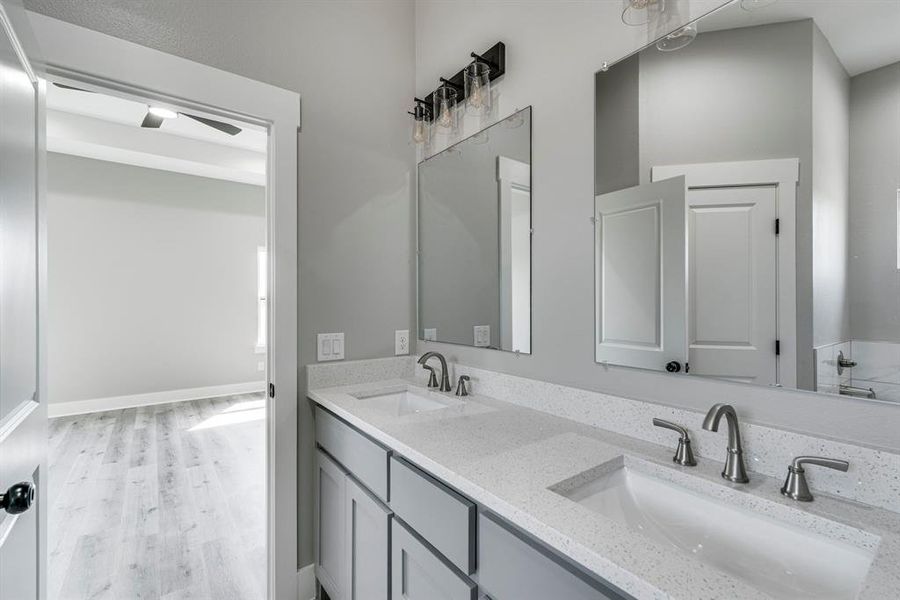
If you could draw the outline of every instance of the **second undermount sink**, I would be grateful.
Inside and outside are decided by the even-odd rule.
[[[751,509],[731,505],[725,500],[703,494],[657,477],[626,460],[616,464],[604,465],[579,476],[552,486],[551,490],[593,511],[616,521],[658,542],[691,555],[717,569],[742,579],[754,587],[777,598],[814,598],[822,600],[851,600],[856,598],[873,559],[874,551],[816,533],[762,514]]]
[[[365,395],[354,395],[359,399],[365,401],[367,406],[376,410],[392,415],[401,416],[437,410],[462,404],[462,401],[453,397],[431,392],[417,393],[408,389],[399,389]]]

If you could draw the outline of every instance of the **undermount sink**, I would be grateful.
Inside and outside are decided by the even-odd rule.
[[[393,390],[386,392],[380,392],[367,395],[355,395],[361,400],[365,400],[367,406],[376,410],[392,415],[401,416],[437,410],[462,404],[462,401],[453,397],[429,393],[419,394],[409,390]]]
[[[742,579],[754,587],[777,598],[814,598],[824,600],[851,600],[856,598],[872,561],[874,552],[779,521],[749,509],[730,505],[725,501],[680,486],[633,467],[625,460],[606,468],[598,468],[553,486],[551,490],[593,511],[625,525],[656,541],[687,553],[717,569]]]

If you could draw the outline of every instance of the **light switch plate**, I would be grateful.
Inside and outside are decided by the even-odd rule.
[[[423,338],[426,341],[437,341],[437,332],[436,328],[425,328]]]
[[[344,359],[344,333],[321,333],[317,335],[317,358],[319,362],[328,361],[340,360]]]
[[[473,327],[474,346],[479,347],[486,347],[490,346],[490,325],[477,325]]]
[[[410,351],[409,334],[409,330],[395,330],[395,355],[408,355]]]

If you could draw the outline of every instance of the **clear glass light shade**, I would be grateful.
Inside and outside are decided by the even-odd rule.
[[[697,30],[695,25],[691,24],[677,30],[658,41],[656,45],[658,50],[664,52],[672,52],[683,48],[690,44],[697,36]]]
[[[430,123],[426,118],[426,109],[421,105],[416,105],[416,106],[412,114],[413,118],[412,125],[412,141],[417,144],[422,144],[427,142],[430,138],[430,134],[431,130]]]
[[[467,66],[464,72],[464,90],[466,97],[466,109],[469,114],[482,115],[486,115],[490,113],[492,103],[490,73],[490,66],[484,62],[476,61]]]
[[[665,0],[622,0],[622,8],[621,19],[624,24],[632,26],[638,26],[647,24],[651,19],[651,7],[658,7],[659,12],[664,10],[664,4]]]
[[[455,88],[444,85],[433,92],[433,103],[434,127],[439,131],[443,133],[455,132],[458,128],[458,117],[457,110],[458,94]]]

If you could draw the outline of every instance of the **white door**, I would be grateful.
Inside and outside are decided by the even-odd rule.
[[[0,496],[0,599],[33,600],[39,598],[45,583],[41,555],[44,551],[43,502],[35,502],[35,488],[46,486],[46,408],[40,397],[38,386],[37,239],[38,85],[14,32],[9,11],[22,9],[0,3],[0,152]]]
[[[799,161],[795,159],[766,160],[662,166],[652,168],[652,180],[665,180],[678,175],[684,175],[688,208],[688,280],[689,284],[688,329],[690,373],[766,385],[795,386],[795,206]]]
[[[596,361],[660,370],[681,371],[687,359],[686,329],[685,198],[685,179],[681,176],[596,196],[595,204],[596,268]]]
[[[501,292],[500,323],[501,349],[530,354],[531,350],[531,177],[529,164],[498,156],[497,175],[499,190],[499,227]]]
[[[689,355],[690,373],[769,385],[777,382],[776,338],[776,281],[777,277],[775,219],[777,215],[775,185],[761,186],[700,188],[688,190]]]

